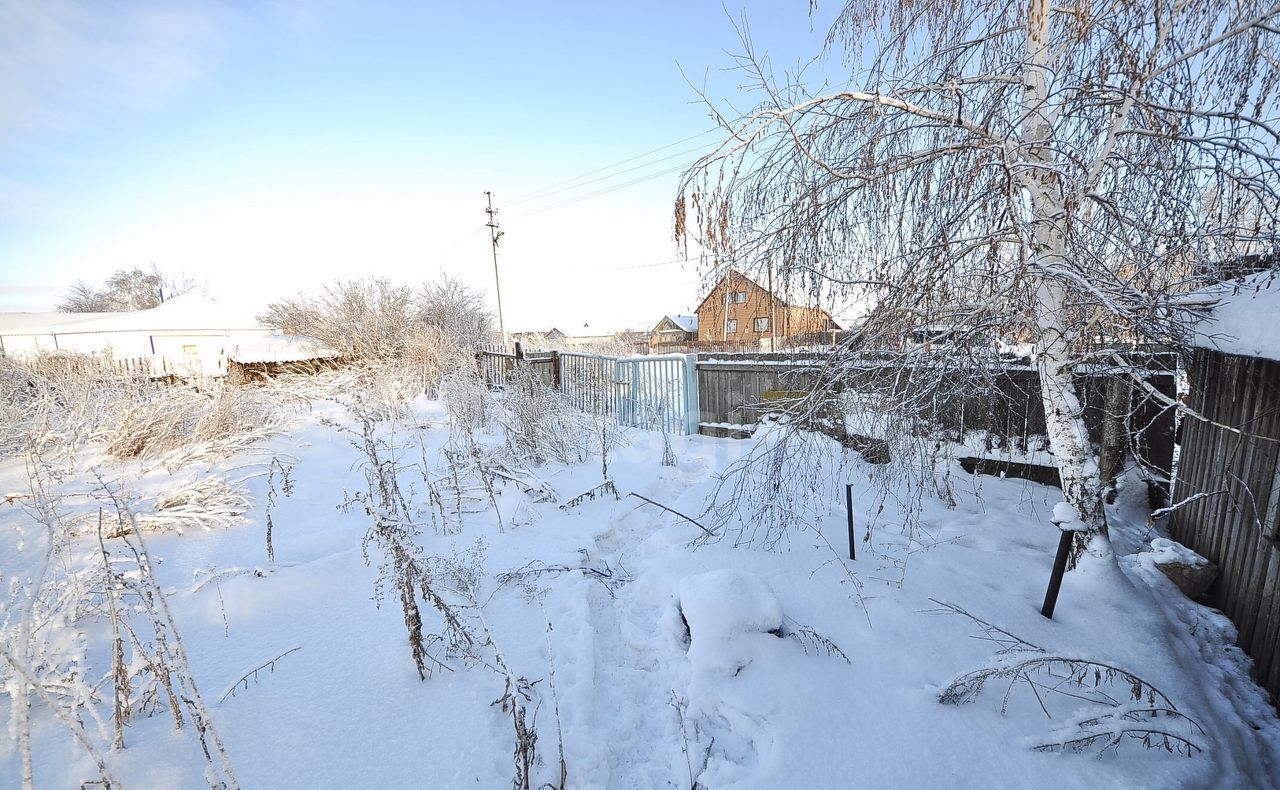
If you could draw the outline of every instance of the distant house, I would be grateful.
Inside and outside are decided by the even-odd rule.
[[[536,351],[553,348],[557,348],[564,343],[569,335],[555,327],[545,331],[533,331],[513,332],[509,334],[509,338],[512,343],[519,342],[525,350]]]
[[[254,317],[229,309],[202,295],[185,293],[151,309],[114,313],[0,313],[0,354],[20,356],[61,351],[109,356],[117,360],[144,361],[154,373],[166,372],[181,375],[221,376],[227,373],[227,358],[240,342],[271,337],[274,330],[260,325]]]
[[[784,338],[841,329],[829,313],[819,308],[791,305],[737,270],[729,270],[708,293],[697,308],[697,340],[704,342],[731,342],[753,344],[769,338]]]
[[[698,339],[698,315],[666,315],[648,334],[648,343],[651,349],[663,345],[687,343]]]

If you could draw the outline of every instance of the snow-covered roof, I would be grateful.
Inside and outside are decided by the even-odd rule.
[[[1186,307],[1199,306],[1206,308],[1206,312],[1193,317],[1193,345],[1226,353],[1280,361],[1280,330],[1276,323],[1280,314],[1280,269],[1271,269],[1213,286],[1196,293],[1194,299],[1184,300]]]
[[[199,331],[197,330],[259,330],[264,329],[254,317],[226,307],[203,295],[189,293],[174,297],[153,308],[131,312],[99,314],[94,318],[75,322],[74,326],[59,326],[58,333]]]
[[[695,315],[667,315],[666,317],[686,332],[692,333],[697,331],[698,327],[698,317]]]
[[[0,313],[0,334],[11,335],[26,335],[49,334],[56,332],[73,331],[68,327],[93,320],[116,316],[122,314],[110,312],[87,313],[47,312],[15,312],[13,313]]]
[[[339,355],[337,351],[324,345],[321,341],[305,336],[283,335],[239,341],[228,356],[231,360],[242,363],[294,362],[335,357]]]

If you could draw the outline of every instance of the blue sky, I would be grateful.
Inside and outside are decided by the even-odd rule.
[[[116,269],[155,264],[202,279],[215,297],[252,306],[337,278],[379,274],[416,282],[446,270],[490,291],[493,266],[483,225],[484,190],[494,191],[506,233],[500,251],[508,328],[642,326],[698,303],[697,266],[664,263],[678,257],[670,236],[670,212],[678,174],[655,175],[694,158],[693,149],[715,142],[711,122],[685,75],[719,100],[742,102],[727,52],[740,49],[730,18],[747,17],[756,41],[781,67],[818,53],[827,18],[809,19],[807,0],[640,2],[222,3],[0,0],[0,310],[47,310],[77,277],[98,283]],[[535,190],[690,137],[688,141],[601,174],[601,180],[516,202]]]

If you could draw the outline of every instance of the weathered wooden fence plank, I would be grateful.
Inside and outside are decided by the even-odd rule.
[[[1196,352],[1190,366],[1191,408],[1213,422],[1239,429],[1243,434],[1197,419],[1184,420],[1182,446],[1174,497],[1180,499],[1209,494],[1174,512],[1169,526],[1175,538],[1219,565],[1219,576],[1207,598],[1238,625],[1237,643],[1254,659],[1256,679],[1271,693],[1273,702],[1280,694],[1280,550],[1276,543],[1277,515],[1271,507],[1280,461],[1280,362],[1235,356],[1202,349]]]

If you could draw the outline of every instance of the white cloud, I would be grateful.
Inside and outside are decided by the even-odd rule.
[[[156,105],[203,77],[209,65],[217,60],[234,17],[225,6],[184,2],[81,2],[77,0],[6,0],[0,3],[0,145],[26,132],[94,126],[110,114]]]

